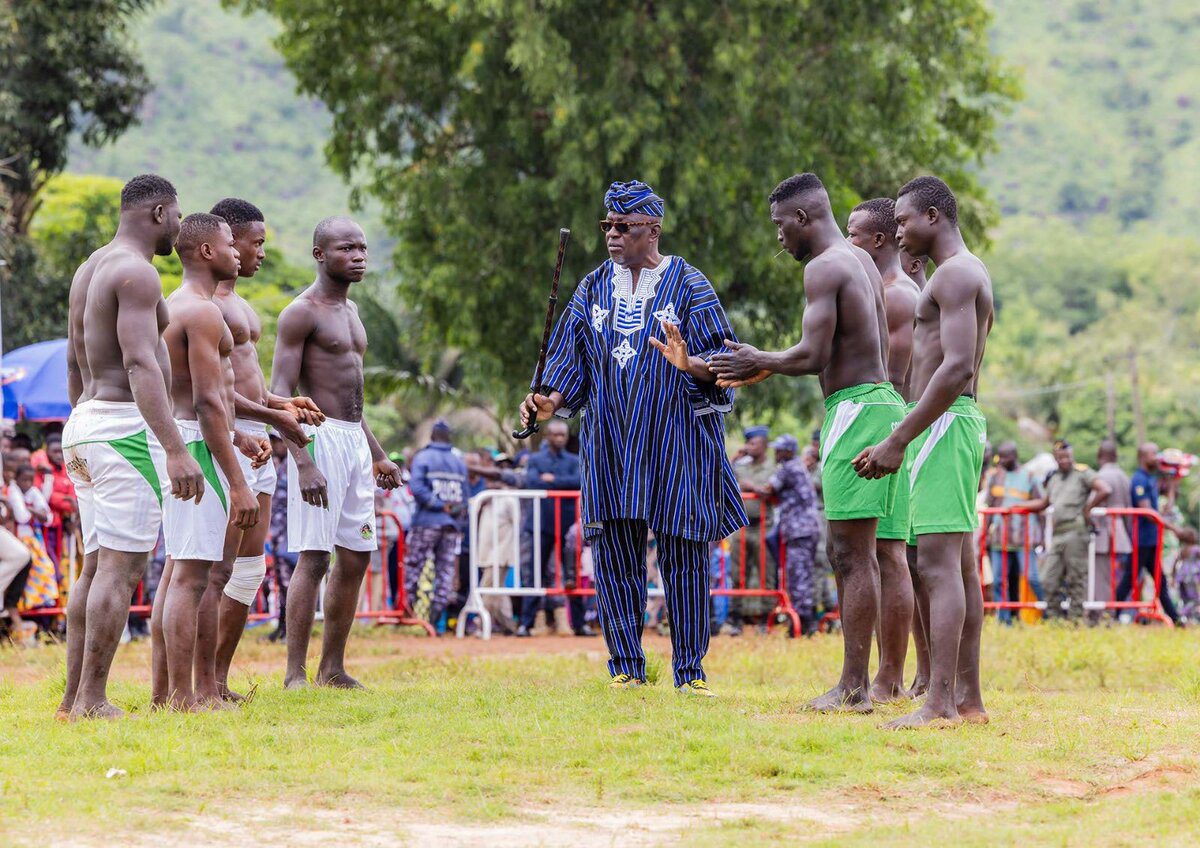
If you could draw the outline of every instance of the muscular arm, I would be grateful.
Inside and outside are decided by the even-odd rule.
[[[206,302],[189,306],[179,318],[184,324],[183,332],[186,339],[188,368],[193,389],[193,403],[202,435],[217,464],[230,482],[231,489],[244,480],[230,435],[231,416],[223,397],[223,372],[219,346],[226,325],[217,305]]]
[[[729,353],[715,355],[710,362],[720,378],[743,378],[765,370],[777,374],[792,376],[821,373],[831,360],[837,317],[837,294],[843,280],[841,271],[835,266],[823,264],[815,268],[811,266],[806,270],[804,283],[806,302],[802,325],[802,337],[799,343],[786,350],[778,352],[757,351],[753,353],[745,367],[730,373],[727,366],[731,357]],[[737,354],[739,346],[731,346],[731,351]]]
[[[915,408],[908,413],[893,433],[893,438],[905,447],[937,420],[968,387],[974,373],[978,334],[979,330],[975,303],[981,287],[981,280],[974,274],[960,272],[955,269],[944,269],[950,272],[939,278],[931,294],[940,311],[940,342],[943,355],[942,361],[932,376]]]
[[[365,416],[361,420],[361,427],[365,435],[371,454],[373,464],[387,459],[387,456],[371,430],[367,422]]]
[[[300,301],[293,301],[280,315],[278,319],[276,345],[272,367],[271,394],[291,396],[298,385],[306,340],[314,328],[315,322],[308,306]],[[314,463],[305,448],[287,440],[287,449],[300,469]]]
[[[73,334],[69,322],[68,329],[67,363],[68,381],[68,398],[72,409],[76,406],[83,391],[82,376],[80,372],[72,338]]]
[[[131,266],[126,283],[117,289],[118,310],[116,333],[129,383],[138,410],[168,456],[177,456],[187,451],[173,419],[172,405],[168,396],[165,378],[156,355],[160,341],[157,310],[162,297],[162,287],[157,271],[147,264],[143,267]]]

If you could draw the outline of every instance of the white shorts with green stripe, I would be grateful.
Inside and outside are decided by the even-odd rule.
[[[91,553],[101,548],[126,552],[149,552],[155,547],[162,524],[163,487],[167,482],[164,453],[157,439],[147,426],[135,403],[90,400],[79,404],[72,411],[63,431],[63,447],[66,469],[75,487],[86,553]]]
[[[228,522],[228,498],[229,486],[226,476],[216,464],[202,435],[197,421],[177,420],[176,424],[189,452],[200,466],[205,478],[205,488],[199,504],[193,500],[185,501],[168,496],[164,508],[164,534],[167,552],[173,559],[217,562],[222,561],[225,535]]]

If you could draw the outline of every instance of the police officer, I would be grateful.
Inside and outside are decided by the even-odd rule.
[[[1045,594],[1047,618],[1062,616],[1073,621],[1079,619],[1084,611],[1083,604],[1086,599],[1090,511],[1106,501],[1112,490],[1096,473],[1084,465],[1075,463],[1072,445],[1064,439],[1054,443],[1053,455],[1058,468],[1045,480],[1043,497],[1026,504],[1032,511],[1041,512],[1049,507],[1053,509],[1053,536],[1050,550],[1042,570],[1042,581]]]
[[[457,558],[462,538],[459,521],[467,509],[467,470],[464,460],[453,450],[450,426],[440,418],[433,426],[430,444],[414,456],[409,486],[417,505],[407,536],[405,564],[405,584],[409,603],[416,606],[418,582],[428,559],[434,560],[434,577],[428,619],[432,623],[436,623],[449,602],[453,587]]]

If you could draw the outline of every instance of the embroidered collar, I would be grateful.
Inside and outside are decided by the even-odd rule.
[[[632,273],[628,267],[613,263],[613,298],[647,300],[654,298],[657,283],[662,279],[673,257],[667,255],[662,260],[656,267],[644,269],[640,272],[636,292],[633,288]]]

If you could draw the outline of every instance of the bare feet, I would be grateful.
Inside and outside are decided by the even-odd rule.
[[[343,671],[327,675],[319,672],[313,683],[319,686],[327,686],[335,688],[348,689],[365,689],[366,687]]]
[[[931,708],[926,704],[913,712],[882,725],[881,729],[892,730],[926,728],[952,728],[961,725],[963,720],[953,708],[947,715]]]
[[[870,691],[870,698],[873,703],[880,704],[892,703],[909,699],[910,695],[901,683],[882,683],[877,679],[872,685]]]
[[[873,710],[873,706],[870,696],[861,689],[846,690],[840,684],[824,694],[808,702],[805,706],[805,710],[826,713],[851,712],[861,714],[870,714]]]
[[[236,710],[238,705],[218,697],[216,698],[205,699],[196,703],[191,710],[193,712],[214,712]]]
[[[957,711],[962,720],[966,723],[975,724],[987,724],[990,719],[986,709],[980,704],[973,704],[959,703],[957,706]]]
[[[233,690],[229,689],[227,685],[219,684],[220,699],[235,704],[240,704],[249,700],[249,696],[241,694]]]
[[[73,721],[83,719],[117,719],[125,716],[125,712],[105,700],[85,707],[77,702],[72,708],[69,714],[69,720]]]

